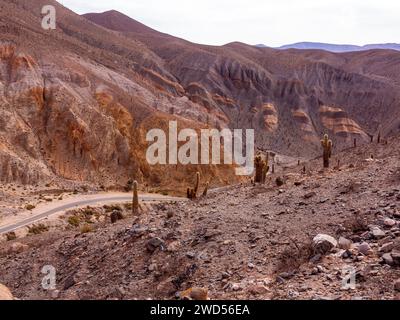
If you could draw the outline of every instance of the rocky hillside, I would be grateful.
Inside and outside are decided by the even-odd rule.
[[[168,170],[149,166],[145,159],[146,146],[145,137],[148,130],[155,128],[167,129],[169,120],[179,120],[179,127],[201,128],[207,125],[197,121],[197,116],[204,108],[184,97],[182,88],[162,66],[164,62],[143,44],[94,24],[58,4],[54,1],[8,1],[0,1],[1,12],[0,21],[1,35],[0,52],[0,181],[7,183],[13,182],[27,184],[45,183],[59,178],[77,181],[86,181],[106,186],[124,186],[129,179],[136,179],[172,192],[183,190],[192,171],[199,168],[184,168],[172,167]],[[40,10],[44,4],[53,4],[57,11],[57,30],[47,32],[41,28]],[[224,166],[200,169],[213,177],[213,184],[224,184],[235,181],[233,169]]]
[[[268,176],[266,184],[253,185],[249,183],[213,190],[206,197],[186,203],[157,205],[138,217],[132,217],[123,205],[111,208],[90,208],[68,213],[60,219],[68,220],[70,225],[59,229],[34,228],[28,238],[14,239],[0,244],[0,282],[9,287],[14,296],[21,299],[45,298],[56,299],[175,299],[192,292],[205,293],[211,299],[399,299],[400,258],[400,178],[399,155],[400,139],[396,137],[385,144],[373,144],[348,150],[332,157],[332,169],[322,171],[322,158],[303,163]],[[49,263],[57,269],[57,285],[55,290],[47,291],[41,288],[41,268]],[[346,270],[351,270],[355,280],[355,288],[343,288],[343,281],[348,274]],[[110,216],[113,211],[121,212],[126,218],[112,224]]]
[[[88,14],[84,16],[93,22],[120,32],[130,38],[143,43],[163,61],[163,68],[169,72],[184,89],[184,93],[191,101],[205,107],[210,114],[210,121],[235,127],[256,129],[258,147],[294,156],[309,157],[318,151],[320,138],[324,131],[335,136],[335,145],[339,148],[348,147],[356,137],[360,142],[369,142],[371,134],[377,136],[380,130],[382,137],[398,132],[399,124],[397,117],[399,113],[398,74],[397,70],[400,65],[400,52],[388,50],[372,50],[364,52],[337,54],[315,50],[279,50],[268,48],[259,48],[240,43],[232,43],[219,47],[194,44],[184,40],[143,28],[139,23],[120,13],[113,11],[99,14]]]

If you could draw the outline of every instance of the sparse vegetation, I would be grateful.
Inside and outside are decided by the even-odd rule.
[[[200,183],[200,172],[197,172],[196,175],[196,180],[194,188],[187,188],[187,198],[192,200],[197,198],[197,195]]]
[[[6,234],[6,237],[7,241],[12,241],[16,239],[17,239],[16,233],[14,232],[10,232]]]
[[[332,153],[332,149],[333,145],[332,140],[329,140],[329,138],[327,134],[325,134],[323,140],[321,140],[321,144],[323,149],[323,164],[324,168],[329,168],[329,161],[331,157]]]
[[[366,220],[359,214],[355,214],[352,218],[346,221],[345,224],[346,228],[352,232],[355,233],[363,232],[368,230],[368,224]]]
[[[84,224],[80,229],[81,234],[85,234],[88,233],[93,232],[93,227],[89,224]]]
[[[27,204],[29,205],[26,205],[25,209],[31,211],[36,208],[36,206],[31,204]]]
[[[31,234],[36,235],[40,234],[49,230],[49,227],[43,224],[38,224],[30,227],[28,227],[28,233]]]
[[[104,205],[103,208],[104,208],[106,213],[109,213],[115,210],[120,211],[122,211],[122,209],[120,205]]]
[[[297,244],[295,240],[290,239],[290,243],[288,247],[282,251],[275,269],[275,272],[278,274],[284,272],[296,272],[300,266],[309,261],[312,256],[313,252],[312,243],[311,241],[305,242],[307,243]]]
[[[129,179],[124,187],[125,192],[129,192],[132,191],[133,185],[133,180],[130,179],[130,181]]]
[[[78,227],[80,224],[80,218],[78,216],[74,215],[73,215],[69,217],[68,218],[68,223],[73,226],[76,227]]]
[[[124,217],[121,211],[114,211],[113,213],[112,211],[111,217],[110,215],[111,221],[112,223],[116,223],[117,221],[125,219],[124,218]]]
[[[133,183],[133,191],[132,208],[132,213],[133,215],[137,215],[139,212],[139,205],[138,188],[138,183],[139,182],[135,181]]]
[[[265,183],[266,179],[266,176],[269,170],[268,159],[268,154],[264,160],[261,155],[259,155],[255,157],[255,179],[255,183]]]

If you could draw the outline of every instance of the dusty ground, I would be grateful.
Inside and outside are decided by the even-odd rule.
[[[128,216],[129,209],[123,208],[125,219],[113,224],[104,208],[96,208],[106,218],[93,222],[89,233],[82,233],[82,226],[66,228],[0,244],[0,282],[8,286],[16,297],[23,299],[174,299],[177,292],[193,287],[207,287],[210,299],[394,299],[399,297],[394,284],[400,277],[398,254],[400,247],[399,211],[400,187],[399,139],[393,139],[386,145],[370,145],[348,150],[333,157],[331,170],[321,171],[321,159],[305,163],[306,174],[302,173],[303,164],[270,176],[267,184],[253,186],[250,182],[211,192],[207,197],[193,202],[155,206],[138,218]],[[311,242],[314,236],[321,233],[330,235],[337,240],[342,237],[352,241],[348,251],[337,247],[319,257],[312,251]],[[43,265],[53,265],[57,272],[57,291],[45,291],[41,287]],[[352,266],[356,272],[356,289],[342,289],[343,269]],[[274,181],[279,175],[286,183],[278,187]],[[341,163],[339,168],[335,168],[338,158]]]

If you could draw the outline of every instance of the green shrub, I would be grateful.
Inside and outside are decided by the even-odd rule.
[[[78,227],[80,223],[80,218],[78,216],[74,215],[72,217],[71,215],[68,219],[68,223],[73,226],[76,227]]]
[[[31,210],[35,209],[35,206],[31,204],[27,204],[29,205],[26,205],[25,209],[26,207],[26,210],[32,211]]]

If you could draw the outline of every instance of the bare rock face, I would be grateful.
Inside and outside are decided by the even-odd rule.
[[[127,39],[92,23],[55,3],[59,27],[51,36],[40,27],[40,15],[41,1],[16,0],[12,2],[0,0],[5,26],[0,43],[0,181],[4,183],[35,184],[57,178],[96,183],[108,186],[124,186],[133,175],[137,180],[144,180],[159,186],[167,184],[176,189],[190,176],[190,171],[196,172],[197,168],[191,168],[185,176],[173,177],[156,167],[150,167],[146,160],[146,134],[152,128],[168,128],[168,122],[180,116],[180,125],[198,130],[204,126],[204,122],[217,123],[225,127],[229,121],[222,112],[208,112],[204,106],[190,100],[185,94],[185,89],[168,70],[163,67],[164,61],[141,42]],[[210,170],[219,182],[237,181],[231,166],[223,168],[215,167]],[[171,184],[171,177],[178,185]]]
[[[0,285],[0,300],[14,300],[14,298],[10,290],[5,286],[1,284]]]

